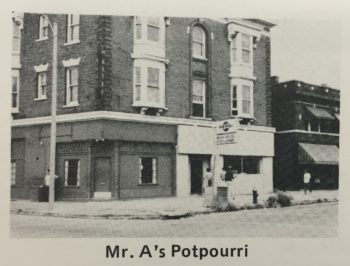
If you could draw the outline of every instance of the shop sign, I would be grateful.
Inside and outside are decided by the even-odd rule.
[[[236,143],[237,141],[237,136],[238,124],[236,119],[229,119],[231,120],[226,120],[218,122],[217,126],[217,130],[216,139],[217,145],[230,144]]]

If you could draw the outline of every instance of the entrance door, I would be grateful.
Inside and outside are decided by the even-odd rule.
[[[203,168],[203,159],[201,158],[197,158],[193,157],[195,158],[191,158],[190,162],[191,166],[191,194],[202,194],[202,188]]]
[[[95,159],[94,168],[95,188],[95,192],[110,192],[111,190],[110,186],[111,166],[111,158],[109,157],[98,157],[96,158]]]

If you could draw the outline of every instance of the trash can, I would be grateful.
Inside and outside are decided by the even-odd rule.
[[[49,198],[49,187],[47,186],[40,186],[38,189],[38,201],[41,202],[48,202]]]
[[[228,187],[226,186],[218,186],[217,189],[217,197],[219,202],[224,202],[228,201]]]

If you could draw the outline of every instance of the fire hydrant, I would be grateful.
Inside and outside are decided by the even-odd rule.
[[[258,192],[255,188],[252,190],[253,200],[253,204],[257,204],[258,202]]]

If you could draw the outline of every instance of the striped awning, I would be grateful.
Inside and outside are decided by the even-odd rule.
[[[314,118],[319,119],[326,119],[333,120],[335,119],[333,115],[326,110],[325,109],[317,108],[309,106],[307,106],[306,109],[308,110],[309,114],[311,114]]]
[[[339,121],[340,119],[340,114],[338,113],[334,113],[334,115]]]
[[[332,165],[338,165],[339,163],[339,150],[337,146],[335,145],[312,144],[308,143],[299,143],[299,163],[302,164],[309,164]]]

